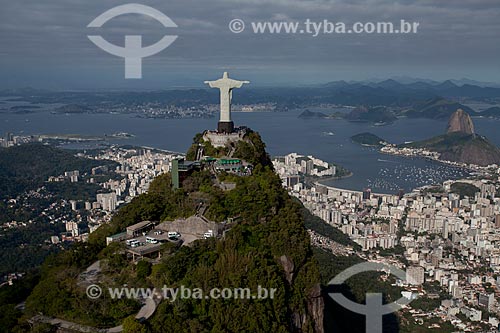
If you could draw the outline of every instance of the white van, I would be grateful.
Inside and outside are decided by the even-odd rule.
[[[150,236],[146,237],[146,242],[152,244],[157,244],[158,242],[158,240],[152,237],[148,237]]]
[[[205,239],[209,238],[214,237],[213,230],[208,230],[208,232],[204,233],[204,239]]]
[[[135,239],[129,239],[131,240],[126,240],[126,245],[130,246],[132,243],[137,242],[137,240]]]
[[[181,236],[180,233],[176,232],[168,232],[168,238],[173,239],[175,238],[176,239],[180,237]]]

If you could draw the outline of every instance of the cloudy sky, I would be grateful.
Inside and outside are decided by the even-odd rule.
[[[159,89],[177,86],[202,86],[203,80],[216,78],[225,69],[238,78],[251,80],[257,85],[289,85],[319,83],[340,80],[359,80],[405,76],[439,80],[467,78],[490,82],[500,82],[500,0],[414,0],[389,1],[383,0],[164,0],[144,0],[139,3],[153,7],[167,15],[177,24],[178,28],[165,28],[158,21],[142,15],[128,14],[114,18],[100,28],[86,28],[93,19],[108,9],[128,2],[111,0],[1,0],[0,23],[0,87],[32,87],[56,89]],[[420,23],[417,34],[321,34],[316,37],[306,34],[254,34],[250,22],[303,22],[307,19],[314,21],[344,22],[349,26],[356,22],[392,22],[399,24],[401,19]],[[177,40],[165,50],[143,60],[143,78],[139,80],[124,80],[124,59],[109,54],[98,48],[86,36],[90,34],[99,35],[115,45],[124,45],[124,35],[143,35],[143,45],[153,44],[166,35],[178,35]],[[235,18],[242,19],[246,24],[246,30],[236,35],[229,30],[228,23]]]

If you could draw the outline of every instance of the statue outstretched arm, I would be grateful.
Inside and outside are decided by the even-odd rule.
[[[204,81],[204,83],[209,85],[211,88],[215,88],[216,86],[216,82],[218,81]]]
[[[232,88],[240,88],[244,85],[242,84],[248,84],[251,82],[247,81],[242,81],[232,80],[231,84]]]

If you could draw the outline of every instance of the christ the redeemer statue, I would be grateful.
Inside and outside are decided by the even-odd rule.
[[[247,81],[241,81],[230,79],[227,72],[224,72],[223,77],[215,81],[206,81],[203,83],[207,84],[212,88],[218,88],[220,91],[220,120],[218,124],[218,133],[232,133],[234,130],[234,124],[231,118],[231,110],[232,90],[236,88],[241,88],[243,84],[247,84],[251,82]]]

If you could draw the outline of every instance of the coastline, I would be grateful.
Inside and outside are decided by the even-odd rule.
[[[420,155],[411,155],[392,153],[379,148],[379,153],[387,155],[402,157],[409,158],[421,158],[425,159],[449,166],[463,169],[471,172],[475,172],[486,173],[483,169],[488,168],[477,165],[469,165],[462,163],[436,158],[430,156]]]
[[[355,174],[351,171],[347,171],[349,172],[345,175],[341,176],[323,177],[320,178],[319,181],[323,181],[338,180],[346,179],[351,177]]]
[[[324,184],[324,182],[331,181],[346,179],[351,177],[355,174],[351,171],[349,171],[349,173],[345,175],[341,176],[323,177],[319,177],[314,178],[312,177],[308,177],[304,180],[306,184],[311,184],[324,186],[330,188],[334,188],[329,185]],[[346,191],[355,191],[353,190],[347,190],[346,188]]]
[[[306,182],[312,183],[328,181],[332,181],[344,179],[352,177],[355,174],[351,171],[349,171],[348,174],[341,176],[334,176],[318,177],[306,176],[305,178]]]
[[[319,181],[315,182],[313,184],[325,187],[330,190],[344,192],[359,194],[363,194],[363,191],[361,190],[354,190],[336,187],[329,185],[324,184]],[[391,193],[379,193],[373,192],[370,194],[377,196],[397,196],[397,194]]]

